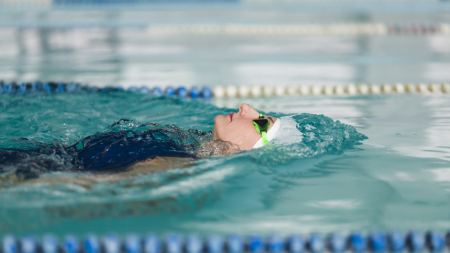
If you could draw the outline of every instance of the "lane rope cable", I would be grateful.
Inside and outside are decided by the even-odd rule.
[[[229,85],[195,86],[181,85],[177,86],[165,85],[160,86],[142,85],[133,85],[126,87],[121,85],[101,86],[88,85],[74,82],[44,82],[40,81],[32,82],[0,81],[0,95],[52,94],[86,92],[105,92],[124,91],[160,96],[186,98],[191,98],[195,99],[200,98],[206,99],[215,98],[250,98],[269,97],[292,96],[357,96],[374,95],[417,94],[430,95],[437,94],[446,95],[450,94],[450,82],[438,83],[401,83],[367,84],[363,83],[355,84],[339,84],[335,85],[319,84],[296,84],[276,85],[272,84],[262,85]]]

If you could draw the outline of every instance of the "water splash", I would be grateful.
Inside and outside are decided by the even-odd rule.
[[[252,155],[256,162],[270,166],[282,163],[286,163],[295,159],[314,157],[325,154],[338,154],[359,144],[368,137],[358,132],[353,126],[344,124],[338,120],[334,120],[323,115],[318,115],[304,113],[290,116],[297,123],[296,127],[300,131],[303,138],[299,143],[295,143],[288,145],[271,145],[255,152]]]

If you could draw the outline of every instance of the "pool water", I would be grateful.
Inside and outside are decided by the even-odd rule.
[[[264,111],[288,114],[310,113],[321,114],[350,125],[369,138],[352,147],[344,147],[335,152],[320,152],[311,156],[295,156],[291,149],[284,152],[256,151],[236,155],[201,160],[191,167],[84,185],[64,181],[43,184],[0,181],[0,234],[9,233],[25,234],[53,232],[59,234],[147,232],[252,233],[370,230],[448,229],[450,225],[450,101],[447,95],[393,95],[338,97],[323,96],[233,99],[220,99],[208,101],[188,101],[154,98],[141,94],[119,92],[109,94],[89,93],[77,94],[9,96],[2,95],[0,102],[0,146],[19,147],[26,144],[22,138],[40,142],[71,144],[88,135],[107,130],[108,126],[122,118],[143,122],[182,125],[203,130],[211,129],[214,114],[229,112],[241,102],[247,102]],[[361,5],[353,5],[349,0],[346,6],[307,3],[304,9],[300,1],[274,8],[265,5],[249,4],[180,7],[159,5],[154,8],[126,10],[97,9],[86,12],[63,9],[49,10],[24,10],[4,12],[0,20],[0,79],[81,81],[96,85],[121,83],[126,86],[137,84],[237,85],[266,84],[284,85],[297,83],[324,84],[371,82],[444,82],[449,80],[450,38],[447,34],[378,36],[356,35],[342,36],[320,35],[313,36],[225,35],[154,34],[149,24],[244,23],[353,23],[414,20],[418,22],[449,22],[448,2],[427,3],[417,0],[412,4],[393,1],[391,8],[387,1],[382,5],[368,1]],[[60,172],[41,175],[43,179],[79,177],[77,173]]]
[[[341,231],[354,230],[447,228],[449,224],[449,183],[450,179],[448,133],[449,100],[444,96],[381,96],[377,97],[334,98],[318,97],[262,100],[252,99],[246,101],[264,110],[288,113],[324,113],[333,118],[354,126],[369,138],[361,145],[343,149],[338,152],[325,152],[310,156],[289,156],[290,150],[254,151],[232,156],[201,160],[191,167],[88,185],[67,182],[6,184],[0,190],[2,232],[35,233],[51,232],[64,233],[152,231],[162,232],[234,233],[316,231]],[[59,142],[70,144],[85,136],[105,130],[118,119],[127,118],[142,122],[156,122],[206,130],[211,129],[213,116],[218,113],[226,113],[231,110],[218,108],[201,101],[186,101],[156,98],[123,92],[112,94],[96,94],[2,97],[2,146],[13,146],[24,142],[20,137],[26,136],[29,140],[50,143]],[[79,173],[58,172],[41,175],[41,178],[50,179],[63,176],[77,178]],[[400,110],[407,104],[408,110]]]

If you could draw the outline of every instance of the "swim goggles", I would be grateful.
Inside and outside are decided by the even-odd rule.
[[[259,114],[259,115],[258,119],[254,119],[252,122],[253,125],[256,131],[261,137],[263,144],[265,145],[269,144],[269,141],[267,135],[268,130],[270,126],[269,119],[262,114]]]

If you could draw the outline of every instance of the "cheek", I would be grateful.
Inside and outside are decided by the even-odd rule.
[[[227,120],[226,115],[224,118],[223,114],[215,117],[214,134],[215,138],[224,141],[235,142],[234,137],[235,135],[236,137],[236,126],[235,122],[231,122],[231,123]]]
[[[246,132],[241,123],[237,121],[236,122],[232,121],[234,122],[227,124],[222,128],[220,128],[218,133],[219,139],[233,143],[239,145],[243,144],[242,143],[246,138]]]
[[[220,139],[222,139],[222,136],[226,133],[226,129],[227,125],[225,121],[224,120],[223,115],[219,115],[215,117],[214,122],[214,137]]]

